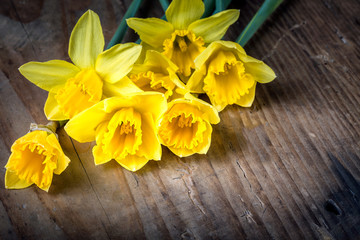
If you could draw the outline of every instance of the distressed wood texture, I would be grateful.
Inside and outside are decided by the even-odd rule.
[[[245,48],[250,55],[263,60],[274,69],[278,77],[270,84],[258,85],[255,101],[252,108],[228,107],[220,114],[222,122],[214,127],[211,147],[207,155],[179,158],[163,147],[163,161],[149,163],[137,173],[126,171],[114,161],[100,166],[94,166],[91,150],[93,143],[80,144],[70,139],[62,129],[58,131],[63,150],[72,160],[67,170],[59,176],[55,175],[49,194],[33,186],[23,190],[4,190],[4,168],[0,173],[0,239],[137,239],[360,239],[360,150],[359,146],[360,62],[360,35],[359,0],[286,1],[260,29]],[[18,67],[31,60],[44,61],[55,59],[69,60],[67,50],[70,33],[78,18],[89,8],[99,13],[106,41],[109,41],[130,2],[117,0],[88,0],[84,1],[56,0],[2,0],[0,6],[0,122],[0,166],[6,165],[12,143],[27,132],[30,122],[46,123],[43,107],[47,94],[29,82],[18,73]],[[225,38],[233,41],[263,2],[257,1],[234,1],[230,7],[241,9],[241,17],[230,29]],[[161,17],[163,13],[158,2],[146,0],[137,15],[141,17]],[[130,30],[126,35],[126,41],[134,41],[138,38]]]

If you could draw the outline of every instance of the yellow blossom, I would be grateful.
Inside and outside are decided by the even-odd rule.
[[[187,87],[191,92],[198,93],[206,93],[214,107],[219,111],[223,110],[227,105],[236,104],[245,107],[250,107],[254,101],[255,93],[256,83],[267,83],[272,81],[276,76],[272,69],[263,62],[247,55],[242,47],[236,43],[228,41],[215,41],[208,46],[195,60],[196,70],[187,83]]]
[[[5,187],[9,189],[20,189],[25,188],[35,183],[41,190],[48,191],[52,181],[53,173],[60,174],[66,169],[70,160],[63,152],[57,138],[54,133],[44,128],[41,131],[41,129],[30,132],[24,136],[15,141],[11,148],[12,153],[5,167],[6,168],[5,181]]]
[[[150,160],[161,160],[161,145],[156,134],[160,117],[166,109],[166,99],[162,93],[154,92],[140,92],[138,93],[132,93],[125,96],[108,98],[98,103],[86,110],[78,114],[67,123],[65,129],[69,136],[80,142],[90,142],[96,140],[96,145],[93,149],[93,153],[95,164],[102,164],[114,159],[122,166],[131,171],[135,171],[141,168]]]
[[[116,45],[109,50],[103,51],[104,47],[104,39],[99,18],[93,11],[89,10],[79,19],[72,32],[70,37],[69,50],[69,56],[74,64],[60,60],[53,60],[46,62],[30,62],[21,66],[19,70],[23,76],[36,85],[45,90],[49,91],[48,99],[45,104],[44,110],[48,119],[53,120],[65,120],[73,117],[80,112],[98,102],[102,99],[110,96],[128,92],[141,91],[126,76],[130,71],[132,66],[139,56],[141,51],[141,46],[133,43],[121,44]]]
[[[178,69],[176,65],[173,63],[166,57],[160,53],[153,50],[147,50],[144,62],[141,64],[135,64],[130,74],[130,78],[138,87],[144,91],[155,91],[163,93],[168,100],[171,97],[177,96],[176,92],[179,92],[181,88],[181,90],[185,90],[185,86],[179,79],[176,73]]]
[[[190,76],[194,68],[194,60],[205,48],[205,44],[216,40],[220,40],[230,25],[234,23],[238,18],[239,14],[239,10],[226,10],[204,19],[200,19],[204,12],[204,3],[200,0],[173,0],[166,11],[166,17],[169,22],[155,18],[139,19],[141,18],[131,18],[127,20],[129,27],[135,30],[139,35],[141,40],[156,49],[163,48],[163,54],[176,64],[179,68],[179,73],[186,78]]]
[[[168,108],[161,121],[158,133],[162,144],[166,146],[175,154],[181,157],[185,157],[195,153],[206,154],[210,146],[211,142],[212,124],[216,124],[220,121],[218,113],[214,107],[207,103],[188,94],[186,94],[184,98],[174,100],[168,104]]]

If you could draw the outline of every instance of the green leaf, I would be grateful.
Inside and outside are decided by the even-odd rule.
[[[166,11],[169,6],[169,4],[168,0],[159,0],[160,3],[162,7],[164,12]]]
[[[284,0],[265,0],[265,1],[253,18],[243,31],[239,36],[236,41],[239,44],[243,47],[244,47],[246,43],[247,43],[260,27],[264,22],[277,8],[283,1]]]
[[[215,0],[215,9],[213,13],[214,14],[215,14],[222,11],[226,9],[231,2],[233,0]]]
[[[213,12],[215,7],[215,0],[204,0],[205,10],[204,14],[203,14],[202,18],[208,17],[208,16],[212,15]]]
[[[106,50],[117,44],[121,42],[128,28],[128,26],[125,20],[131,17],[134,17],[140,6],[143,0],[133,0],[131,4],[127,10],[121,21],[119,26],[114,35],[107,46]]]

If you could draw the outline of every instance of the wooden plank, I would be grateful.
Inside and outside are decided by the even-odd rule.
[[[16,239],[18,238],[16,234],[15,230],[10,219],[6,210],[1,200],[0,203],[0,238],[3,239]],[[2,154],[1,158],[2,157],[4,157],[3,154],[6,154],[6,157],[9,153],[7,147],[6,147],[1,138],[0,143],[0,151]],[[2,177],[5,173],[5,169],[2,169],[1,172]]]
[[[180,159],[164,148],[161,162],[150,161],[140,172],[132,173],[120,167],[115,161],[99,166],[94,165],[91,150],[95,143],[82,144],[70,139],[63,130],[58,131],[63,150],[72,160],[65,173],[55,177],[48,194],[34,187],[16,191],[4,190],[4,168],[0,173],[0,238],[11,239],[21,238],[32,239],[76,239],[86,237],[90,239],[210,239],[358,239],[360,235],[360,136],[359,123],[360,81],[360,64],[358,0],[339,1],[286,1],[262,27],[245,48],[250,55],[263,60],[273,68],[278,77],[274,82],[258,86],[255,101],[251,108],[228,106],[220,115],[222,122],[214,127],[211,147],[207,155],[197,155]],[[5,166],[14,140],[26,133],[30,122],[47,123],[42,109],[47,93],[30,83],[19,74],[17,68],[24,63],[33,60],[70,59],[67,55],[68,39],[74,25],[83,12],[90,8],[99,14],[105,38],[108,43],[130,1],[72,1],[40,0],[30,1],[6,0],[0,7],[0,56],[0,122],[0,165]],[[229,30],[224,39],[234,40],[262,3],[258,1],[233,1],[230,7],[241,9],[241,17]],[[145,0],[139,12],[138,17],[162,16],[163,12],[157,2]],[[138,37],[130,30],[124,41],[134,41]]]

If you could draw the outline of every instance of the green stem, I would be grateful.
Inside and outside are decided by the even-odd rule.
[[[166,11],[169,5],[169,4],[168,0],[159,0],[160,3],[162,7],[164,12]]]
[[[243,31],[239,36],[236,41],[239,44],[244,47],[245,45],[251,38],[268,17],[272,14],[283,1],[284,0],[265,0],[265,1],[252,19]]]
[[[233,0],[215,0],[215,9],[213,13],[214,14],[216,14],[217,13],[225,10],[231,2]]]
[[[56,133],[56,131],[59,127],[60,123],[59,125],[59,122],[55,121],[49,121],[46,125],[46,127],[52,131],[52,132]]]
[[[66,123],[70,120],[63,120],[58,122],[59,124],[59,128],[60,128],[66,125]]]
[[[215,5],[215,0],[204,0],[205,10],[203,15],[202,18],[208,17],[209,16],[213,13]]]
[[[127,18],[134,17],[139,8],[140,5],[143,0],[133,0],[122,19],[118,28],[115,33],[113,37],[108,44],[106,49],[108,49],[117,44],[121,42],[128,28],[126,21]]]
[[[166,11],[169,6],[169,2],[166,0],[159,0],[160,3],[162,7],[164,12],[166,12]],[[161,18],[161,19],[166,21],[166,15],[164,14]]]

